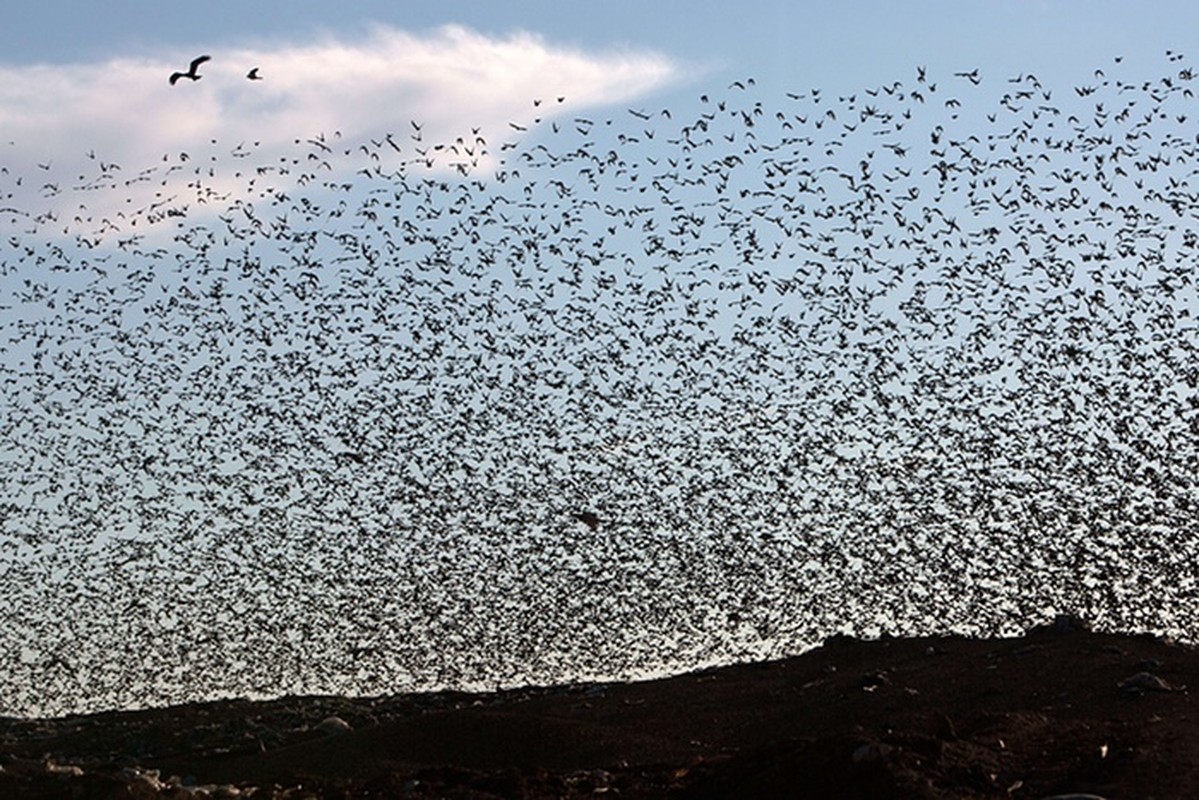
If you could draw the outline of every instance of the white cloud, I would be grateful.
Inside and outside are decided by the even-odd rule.
[[[528,32],[493,38],[459,26],[447,26],[423,35],[381,25],[355,40],[327,36],[307,43],[267,43],[208,51],[213,59],[200,67],[201,80],[167,84],[171,71],[185,70],[194,53],[162,53],[68,66],[0,66],[0,165],[26,174],[23,194],[48,181],[66,186],[82,175],[96,175],[96,166],[85,154],[94,153],[97,160],[121,165],[123,178],[185,152],[194,154],[189,169],[216,152],[227,153],[241,143],[257,143],[255,162],[262,163],[292,149],[293,140],[339,131],[347,147],[392,132],[408,158],[417,157],[416,149],[482,131],[494,156],[499,143],[516,135],[509,126],[628,102],[681,81],[686,72],[680,63],[656,53],[621,50],[591,51],[556,45]],[[421,142],[412,141],[412,121],[421,125]],[[249,81],[245,74],[256,65],[262,81]],[[53,170],[38,171],[36,163],[53,163]]]
[[[447,26],[425,36],[380,26],[358,41],[327,38],[317,42],[211,50],[212,60],[200,67],[201,80],[168,85],[170,71],[185,69],[193,54],[165,54],[160,58],[120,58],[101,63],[66,66],[0,67],[0,129],[6,139],[42,158],[94,150],[109,159],[147,160],[214,138],[231,145],[243,139],[281,143],[337,129],[348,138],[377,136],[389,131],[408,133],[410,119],[423,124],[427,139],[439,134],[455,136],[474,127],[507,132],[507,122],[629,101],[680,80],[680,64],[658,54],[629,52],[590,52],[558,46],[526,32],[495,39],[458,26]],[[263,81],[248,81],[245,75],[252,66],[259,66]],[[560,109],[553,100],[560,95],[569,99]],[[544,99],[546,104],[535,110],[532,100]]]

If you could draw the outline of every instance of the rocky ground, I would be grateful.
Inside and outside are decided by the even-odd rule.
[[[584,685],[475,695],[446,693],[365,699],[309,697],[260,702],[239,700],[47,720],[0,719],[0,798],[303,797],[337,798],[646,797],[1043,798],[1065,794],[1110,798],[1199,798],[1199,711],[1186,685],[1199,677],[1199,651],[1151,636],[1097,635],[1064,618],[1019,638],[982,640],[948,637],[864,641],[839,637],[806,654],[781,661],[727,667],[643,683]]]

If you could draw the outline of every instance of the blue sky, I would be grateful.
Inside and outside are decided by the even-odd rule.
[[[460,24],[494,36],[521,30],[537,32],[553,42],[586,48],[633,47],[691,59],[712,59],[758,71],[758,77],[786,76],[796,70],[822,78],[835,75],[872,79],[877,68],[886,72],[915,62],[958,68],[959,59],[984,65],[1048,69],[1088,58],[1187,48],[1199,11],[1190,3],[1046,2],[855,2],[833,3],[746,2],[733,7],[717,0],[685,2],[488,2],[408,3],[372,0],[335,4],[322,0],[294,0],[285,4],[218,1],[190,3],[130,2],[103,4],[57,0],[11,0],[5,4],[6,23],[0,33],[0,51],[6,64],[97,62],[120,55],[153,52],[162,45],[188,51],[257,42],[301,42],[325,34],[354,38],[373,22],[420,33],[447,24]]]
[[[717,0],[686,2],[488,2],[408,3],[372,0],[335,4],[322,0],[294,0],[285,4],[218,1],[190,3],[132,2],[101,4],[56,0],[11,0],[5,4],[6,24],[0,34],[0,51],[6,64],[93,62],[170,46],[185,52],[256,42],[304,41],[324,34],[354,38],[373,22],[420,33],[447,24],[460,24],[494,36],[521,30],[537,32],[553,42],[587,48],[631,47],[658,50],[670,56],[721,61],[758,71],[758,78],[784,77],[796,70],[822,78],[836,75],[872,79],[880,67],[886,73],[915,62],[957,68],[959,59],[986,65],[1047,69],[1089,58],[1185,48],[1199,18],[1199,11],[1190,3],[1044,2],[859,2],[829,3],[745,2],[733,7]]]

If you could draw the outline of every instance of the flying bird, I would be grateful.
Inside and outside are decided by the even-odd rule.
[[[262,77],[258,73],[260,67],[254,67],[246,75],[247,79],[252,80],[262,80]]]
[[[576,520],[585,524],[593,531],[599,527],[600,521],[598,515],[590,511],[574,512],[572,515]]]
[[[185,77],[195,81],[201,78],[197,71],[200,65],[212,59],[210,55],[202,55],[191,61],[187,72],[175,72],[169,77],[169,83],[174,86],[179,79]]]

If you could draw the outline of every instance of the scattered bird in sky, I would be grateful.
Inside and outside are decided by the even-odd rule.
[[[968,80],[975,85],[981,84],[980,70],[976,68],[970,71],[954,73],[954,76],[964,78]]]
[[[262,78],[259,74],[259,67],[254,67],[247,73],[246,77],[250,80],[262,80]]]
[[[194,81],[199,80],[202,76],[198,74],[197,69],[204,63],[212,59],[210,55],[202,55],[191,61],[187,72],[175,72],[170,76],[169,81],[170,85],[174,86],[180,78],[188,78]]]

